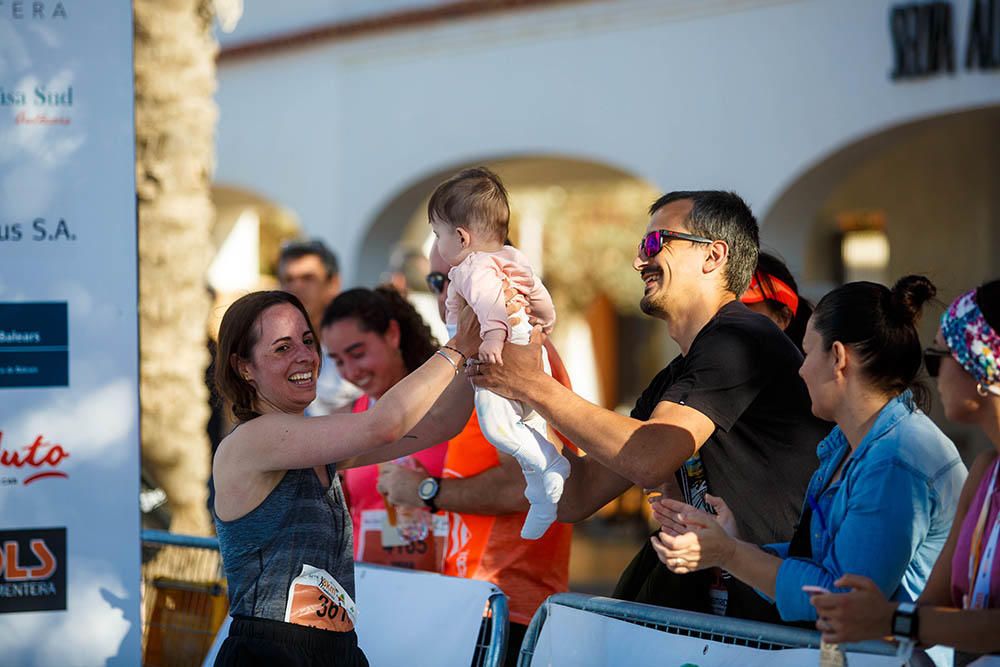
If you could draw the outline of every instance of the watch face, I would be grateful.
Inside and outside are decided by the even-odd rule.
[[[428,500],[434,497],[437,493],[438,485],[436,481],[432,478],[427,478],[421,482],[418,488],[418,496],[423,500]]]

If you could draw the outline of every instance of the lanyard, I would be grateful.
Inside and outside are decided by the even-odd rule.
[[[988,539],[984,545],[986,525],[996,484],[997,474],[1000,467],[1000,459],[994,464],[992,474],[986,492],[970,545],[969,568],[969,591],[965,600],[964,608],[987,608],[992,574],[992,565],[996,555],[997,545],[1000,538],[1000,520],[995,521]]]

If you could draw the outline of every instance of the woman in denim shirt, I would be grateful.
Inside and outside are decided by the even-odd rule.
[[[800,372],[807,385],[814,415],[838,424],[818,447],[820,465],[810,482],[800,523],[792,542],[760,548],[740,540],[723,499],[712,499],[717,517],[668,498],[653,505],[663,530],[652,538],[660,559],[674,572],[683,573],[718,566],[775,601],[782,619],[792,622],[817,619],[804,585],[832,589],[836,580],[847,571],[869,576],[886,596],[903,601],[916,600],[948,535],[966,470],[954,445],[915,404],[913,383],[920,369],[921,349],[915,325],[923,303],[934,296],[935,288],[925,277],[907,276],[892,289],[864,281],[845,285],[823,297],[809,322],[804,340],[806,357]]]
[[[852,574],[843,576],[836,584],[853,590],[847,593],[816,595],[811,600],[821,615],[816,625],[828,642],[844,642],[871,639],[891,634],[927,645],[942,644],[956,648],[955,666],[967,664],[983,653],[994,654],[973,664],[1000,664],[1000,460],[1000,280],[994,280],[958,297],[942,316],[935,344],[925,350],[926,369],[937,381],[944,413],[950,421],[975,425],[989,437],[993,447],[981,453],[974,461],[958,505],[952,532],[914,609],[900,609],[899,601],[887,600],[872,580]]]

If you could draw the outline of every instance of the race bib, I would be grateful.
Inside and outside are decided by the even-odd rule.
[[[445,514],[432,515],[430,531],[424,540],[409,543],[401,539],[397,530],[388,524],[385,510],[364,510],[362,514],[360,535],[356,535],[358,560],[369,563],[401,568],[435,572],[441,572],[443,565],[448,529],[448,520]]]
[[[295,624],[333,631],[346,632],[354,629],[357,614],[355,602],[342,586],[326,570],[303,564],[301,574],[293,580],[290,586],[284,621]]]

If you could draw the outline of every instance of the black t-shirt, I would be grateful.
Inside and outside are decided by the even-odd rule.
[[[724,305],[696,336],[687,355],[679,356],[657,375],[638,400],[631,417],[647,421],[660,401],[669,401],[694,408],[712,420],[717,428],[697,453],[700,460],[689,461],[678,473],[678,481],[689,501],[699,505],[704,492],[698,480],[702,478],[710,493],[725,500],[735,516],[742,539],[758,544],[789,541],[799,517],[807,484],[817,466],[816,447],[832,426],[812,416],[810,398],[798,372],[803,357],[788,337],[768,318],[752,311],[739,301]]]

